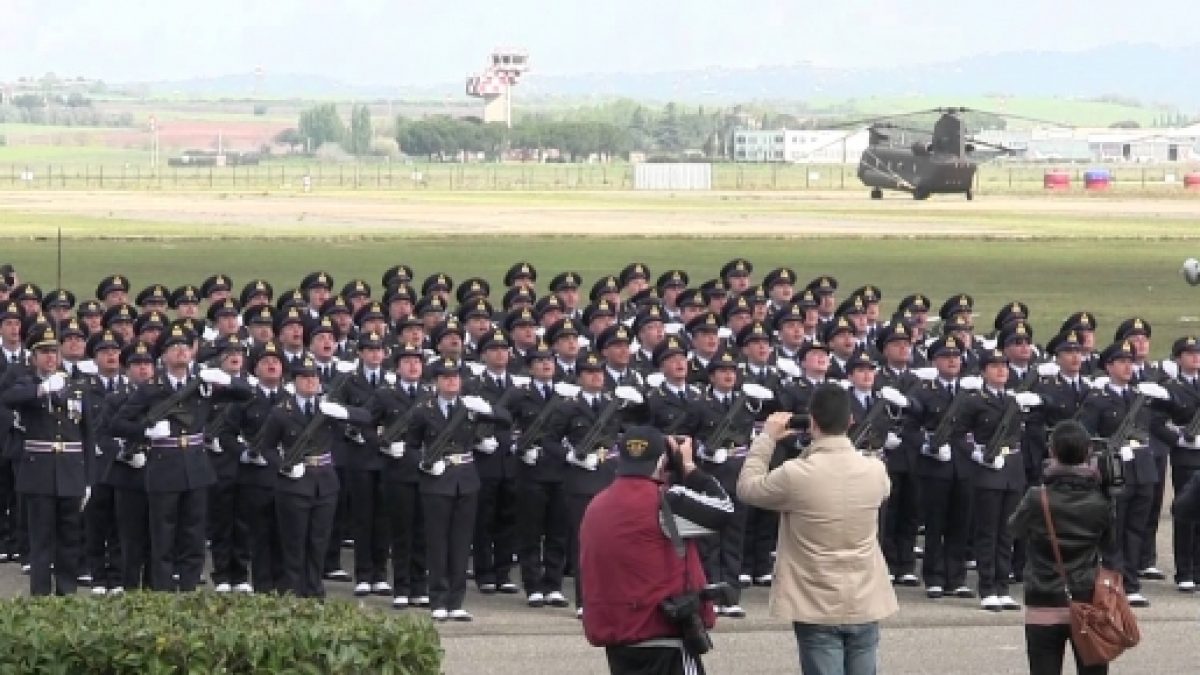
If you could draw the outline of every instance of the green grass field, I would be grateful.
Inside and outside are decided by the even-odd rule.
[[[67,237],[63,247],[63,284],[87,295],[102,276],[116,272],[128,273],[137,289],[156,281],[168,284],[197,283],[213,272],[229,273],[239,285],[258,275],[271,280],[278,292],[293,286],[307,270],[325,269],[341,283],[360,276],[378,288],[380,273],[389,266],[401,262],[414,265],[419,277],[442,271],[459,280],[476,273],[498,285],[505,269],[516,260],[529,260],[539,269],[541,291],[555,271],[574,269],[589,283],[633,260],[643,261],[658,273],[674,266],[687,270],[695,284],[713,276],[722,263],[738,254],[754,261],[757,279],[774,265],[790,265],[804,279],[825,273],[837,276],[845,292],[868,282],[882,287],[888,312],[905,293],[921,291],[939,301],[962,290],[974,294],[980,315],[976,324],[989,330],[994,313],[1003,303],[1019,299],[1030,304],[1038,339],[1047,339],[1066,315],[1081,308],[1098,313],[1103,342],[1122,318],[1136,314],[1148,319],[1155,328],[1155,354],[1164,353],[1173,337],[1199,330],[1196,289],[1186,286],[1177,272],[1183,256],[1200,252],[1200,246],[1144,241],[1107,242],[1085,239],[1046,241],[868,240],[835,238],[811,240],[648,238],[644,239],[485,237],[385,238],[333,240],[250,238],[229,240],[95,241]],[[24,279],[38,282],[46,291],[55,285],[56,245],[54,237],[4,240],[3,260],[14,263]],[[194,234],[204,238],[203,227]]]

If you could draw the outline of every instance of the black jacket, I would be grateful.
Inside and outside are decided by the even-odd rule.
[[[1102,557],[1108,567],[1115,549],[1113,529],[1113,504],[1102,490],[1097,476],[1088,469],[1054,466],[1045,473],[1043,486],[1030,488],[1009,520],[1008,529],[1013,538],[1024,538],[1027,542],[1027,556],[1024,574],[1025,601],[1028,606],[1068,606],[1068,601],[1062,580],[1057,568],[1041,504],[1041,490],[1049,490],[1050,508],[1073,598],[1079,601],[1090,601],[1096,572]]]

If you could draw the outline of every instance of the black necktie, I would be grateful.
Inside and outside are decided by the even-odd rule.
[[[494,380],[495,387],[498,389],[505,389],[505,384],[504,379],[497,376]]]
[[[687,401],[686,392],[685,390],[678,390],[677,395],[680,400],[681,401],[685,402]]]
[[[410,398],[414,398],[416,394],[415,387],[410,386],[406,386],[405,389],[406,395]]]
[[[277,394],[275,390],[271,390],[268,394],[267,398],[270,404],[273,405],[277,402]]]
[[[312,401],[306,401],[303,406],[304,410],[305,417],[311,418],[313,413],[312,412]]]
[[[541,395],[544,401],[550,397],[550,387],[543,385],[539,387]]]
[[[723,409],[727,411],[731,408],[731,397],[727,395],[721,397],[721,401]]]
[[[174,390],[178,392],[179,391],[183,388],[183,380],[179,380],[175,382],[174,386]]]
[[[863,405],[864,409],[869,410],[872,405],[872,397],[869,395],[865,395],[863,398]]]
[[[377,385],[377,377],[375,373],[371,373],[369,379],[369,383],[372,388],[375,388]]]
[[[591,406],[593,410],[598,412],[600,408],[600,397],[596,395],[592,400]]]
[[[1131,389],[1128,387],[1126,387],[1123,392],[1123,398],[1127,405],[1131,404],[1133,397]]]
[[[448,402],[446,405],[446,415],[448,419],[453,416],[455,407],[453,402]]]
[[[114,393],[116,389],[115,384],[115,378],[113,378],[108,380],[107,384],[106,389],[108,393]]]

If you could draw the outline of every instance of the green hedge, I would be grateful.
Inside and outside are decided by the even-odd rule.
[[[167,594],[131,593],[114,597],[17,598],[0,603],[0,673],[42,673],[118,675],[284,673],[338,674],[389,673],[397,675],[439,673],[442,654],[437,633],[429,619],[392,614],[342,601],[318,602],[287,597],[218,595],[211,593]]]

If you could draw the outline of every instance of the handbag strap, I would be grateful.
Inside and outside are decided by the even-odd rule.
[[[1072,599],[1068,578],[1066,574],[1059,544],[1057,537],[1051,512],[1047,487],[1043,485],[1041,491],[1040,499],[1045,522],[1047,527],[1052,550],[1055,560],[1057,570],[1063,581],[1064,585],[1064,589],[1068,600]]]

